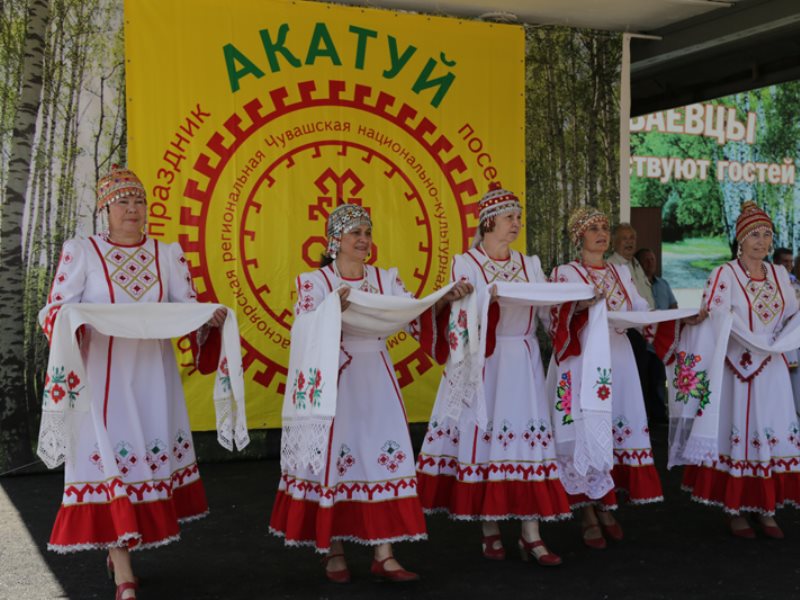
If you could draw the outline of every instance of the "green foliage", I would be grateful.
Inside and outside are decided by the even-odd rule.
[[[717,235],[724,232],[724,222],[722,216],[722,197],[713,169],[709,168],[707,179],[673,180],[663,183],[658,179],[637,176],[635,170],[631,175],[631,200],[633,206],[659,207],[663,209],[662,234],[665,241],[681,240],[684,236]],[[631,155],[644,156],[709,159],[713,165],[721,155],[720,147],[713,138],[690,135],[667,134],[652,132],[632,134],[631,139]]]
[[[677,242],[663,244],[663,251],[674,254],[685,255],[717,255],[726,256],[730,254],[730,249],[724,236],[709,237],[686,238]]]

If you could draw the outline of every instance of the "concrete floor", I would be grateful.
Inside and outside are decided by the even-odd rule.
[[[661,471],[667,502],[641,507],[623,506],[617,515],[625,530],[625,540],[600,552],[583,547],[577,521],[543,526],[543,534],[550,547],[564,557],[564,566],[548,569],[521,562],[514,551],[505,562],[490,562],[481,557],[477,524],[450,521],[440,516],[429,518],[429,542],[396,545],[396,554],[406,567],[421,573],[422,581],[404,586],[373,582],[369,575],[370,551],[365,547],[348,546],[353,583],[342,587],[325,582],[318,557],[309,549],[288,549],[266,531],[279,471],[278,460],[202,464],[201,468],[212,512],[208,518],[185,526],[182,540],[165,548],[134,554],[134,566],[142,582],[139,599],[370,598],[500,598],[615,599],[800,599],[800,513],[787,508],[777,516],[787,536],[785,540],[740,540],[729,536],[720,511],[691,503],[679,488],[680,470]],[[44,550],[60,499],[61,473],[0,478],[0,598],[31,599],[70,598],[113,598],[113,585],[106,579],[102,552],[85,552],[64,557]],[[510,522],[502,528],[507,549],[512,549],[519,528]],[[655,451],[663,464],[665,429],[655,430]]]

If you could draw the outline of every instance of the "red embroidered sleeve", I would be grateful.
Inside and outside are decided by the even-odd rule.
[[[551,337],[553,341],[553,350],[555,359],[558,364],[569,357],[581,355],[580,334],[588,322],[588,310],[575,312],[577,302],[568,302],[563,304],[554,306],[551,310]]]
[[[219,362],[221,350],[221,335],[220,328],[216,327],[212,327],[208,329],[208,334],[201,345],[198,339],[198,331],[192,332],[189,336],[190,343],[196,369],[202,374],[208,374],[216,372]]]
[[[424,352],[430,356],[439,364],[445,364],[449,353],[448,336],[448,326],[451,310],[451,304],[446,304],[436,315],[433,306],[419,317],[414,324],[418,324],[415,336]]]
[[[673,363],[674,357],[674,352],[680,339],[682,327],[680,320],[672,320],[658,323],[655,328],[655,334],[651,342],[658,357],[667,364]]]

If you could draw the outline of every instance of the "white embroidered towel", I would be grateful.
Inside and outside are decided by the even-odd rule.
[[[195,331],[210,319],[217,308],[226,308],[227,316],[222,329],[222,344],[213,394],[219,443],[228,450],[241,449],[249,443],[245,411],[244,387],[239,334],[235,313],[220,304],[169,303],[116,304],[67,303],[61,306],[53,327],[47,371],[47,383],[43,395],[42,418],[37,453],[49,468],[54,468],[70,457],[74,442],[74,422],[78,413],[87,413],[90,407],[90,391],[77,338],[77,329],[86,324],[104,335],[132,339],[167,339],[181,337]],[[73,386],[69,380],[82,382]]]

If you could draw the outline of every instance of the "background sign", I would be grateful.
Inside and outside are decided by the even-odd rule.
[[[201,300],[220,302],[236,308],[242,335],[250,427],[279,427],[297,274],[316,268],[325,246],[325,225],[328,214],[341,201],[360,203],[370,211],[374,222],[374,244],[370,261],[384,267],[397,266],[408,290],[422,297],[448,282],[451,257],[467,248],[477,224],[477,201],[494,179],[521,195],[524,188],[524,33],[520,27],[302,2],[238,0],[223,4],[213,0],[138,0],[126,2],[127,111],[130,166],[145,180],[150,198],[148,229],[151,237],[182,242]],[[427,420],[441,372],[405,332],[388,339],[411,421]],[[186,367],[186,389],[193,429],[214,429],[213,407],[191,399],[206,396],[209,382]],[[187,344],[179,344],[183,363],[188,363]]]
[[[794,81],[631,119],[631,197],[633,206],[661,207],[663,223],[662,263],[664,276],[674,288],[702,288],[713,267],[731,259],[737,218],[743,201],[752,199],[769,213],[775,225],[775,247],[788,247],[795,255],[800,248],[800,183],[796,175],[800,150],[800,82]]]

